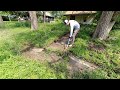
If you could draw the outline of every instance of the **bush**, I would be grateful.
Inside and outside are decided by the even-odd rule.
[[[31,26],[30,22],[24,21],[26,22],[17,22],[15,23],[15,27],[30,27]]]

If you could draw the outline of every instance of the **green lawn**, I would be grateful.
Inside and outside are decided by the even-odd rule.
[[[38,31],[34,32],[30,30],[30,23],[25,22],[21,23],[17,22],[5,22],[5,25],[0,28],[0,78],[20,78],[24,79],[25,78],[29,79],[30,78],[49,78],[54,78],[54,79],[58,78],[62,78],[63,79],[68,78],[68,73],[66,69],[68,60],[66,56],[64,61],[56,64],[50,65],[47,62],[43,63],[37,62],[39,61],[24,59],[26,58],[22,57],[20,52],[24,47],[26,45],[31,44],[35,46],[36,47],[46,47],[55,40],[59,38],[61,36],[68,32],[68,28],[61,23],[60,22],[54,23],[50,23],[42,24],[44,23],[39,23],[39,27]],[[83,57],[85,61],[91,62],[99,66],[101,68],[92,72],[85,72],[81,73],[77,72],[73,75],[73,78],[83,78],[87,79],[87,78],[91,79],[100,78],[98,79],[105,78],[120,78],[120,29],[115,29],[110,32],[110,37],[106,40],[105,41],[93,40],[92,41],[91,36],[96,27],[96,25],[81,25],[81,29],[79,34],[75,41],[75,43],[73,46],[70,50],[71,53],[79,57]],[[102,49],[102,50],[99,49],[103,48]]]

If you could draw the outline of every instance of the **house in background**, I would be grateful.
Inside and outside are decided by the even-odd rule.
[[[54,16],[53,16],[48,12],[45,13],[46,19],[48,22],[54,21]]]
[[[3,22],[4,21],[17,21],[17,16],[15,15],[2,15]]]
[[[50,13],[46,11],[45,14],[45,22],[49,22],[54,21],[54,16]],[[43,21],[43,12],[41,11],[42,14],[40,15],[41,17],[41,21]]]
[[[82,24],[91,24],[94,19],[95,16],[97,12],[95,11],[65,11],[67,12],[63,15],[66,16],[66,19],[71,20],[75,20]]]

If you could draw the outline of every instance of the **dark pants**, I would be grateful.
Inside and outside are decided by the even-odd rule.
[[[77,35],[80,30],[81,29],[78,29],[74,30],[74,32],[72,38],[72,43],[70,44],[73,44],[75,40],[76,35]]]

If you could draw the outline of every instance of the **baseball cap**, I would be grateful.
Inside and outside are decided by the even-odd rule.
[[[64,24],[65,22],[67,25],[68,21],[69,20],[64,20]]]

